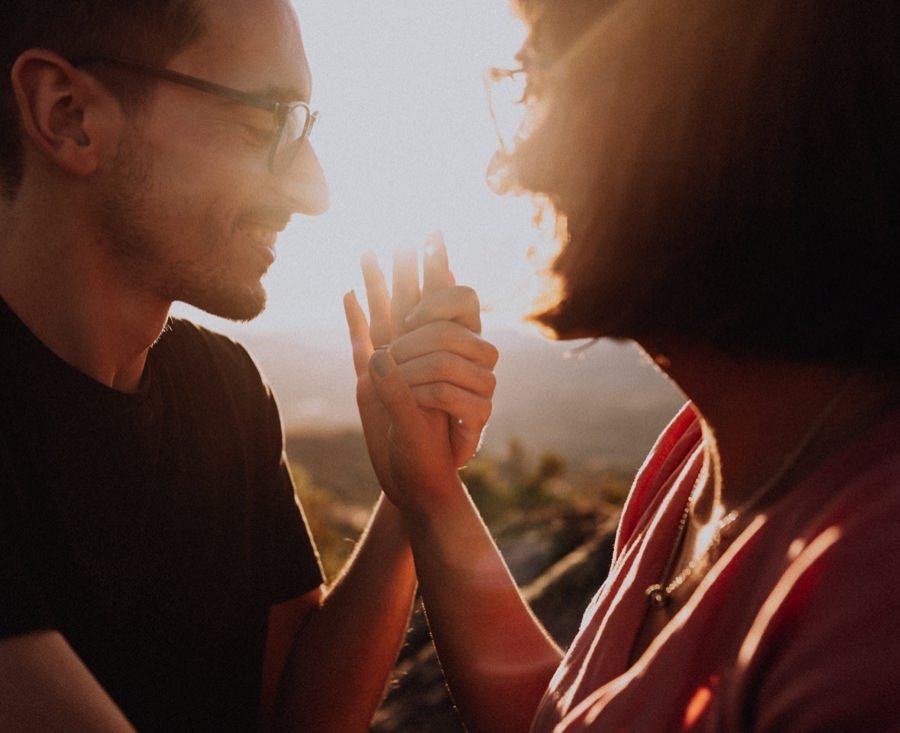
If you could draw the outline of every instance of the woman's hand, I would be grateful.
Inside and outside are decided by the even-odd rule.
[[[473,290],[455,285],[447,263],[446,251],[440,238],[436,236],[426,245],[422,289],[419,289],[415,252],[403,252],[394,260],[393,291],[390,297],[382,272],[372,256],[365,256],[362,263],[367,293],[370,318],[368,322],[354,294],[348,293],[344,300],[357,378],[357,401],[370,456],[381,486],[387,490],[392,487],[391,458],[392,421],[374,388],[368,365],[377,349],[388,348],[390,364],[395,364],[428,429],[429,450],[443,452],[454,469],[465,464],[477,449],[483,429],[490,415],[495,379],[492,370],[498,359],[497,349],[480,337],[479,302]]]

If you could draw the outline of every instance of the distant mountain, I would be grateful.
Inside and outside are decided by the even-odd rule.
[[[573,465],[632,468],[641,462],[652,442],[685,399],[633,346],[603,341],[572,354],[573,344],[552,342],[510,330],[485,334],[500,349],[501,358],[496,370],[498,381],[493,415],[486,431],[484,449],[501,454],[514,439],[532,453],[557,452]],[[249,331],[242,338],[273,386],[281,407],[283,419],[288,431],[338,431],[358,428],[354,391],[354,376],[348,347],[320,339],[259,334]]]
[[[557,452],[572,463],[596,468],[638,466],[659,433],[685,399],[675,388],[633,345],[602,341],[576,351],[578,344],[552,342],[505,332],[493,338],[501,352],[494,412],[486,438],[486,446],[491,447],[515,438],[531,450]]]

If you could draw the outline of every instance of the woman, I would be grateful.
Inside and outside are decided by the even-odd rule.
[[[535,318],[561,338],[608,337],[635,340],[691,400],[662,434],[636,479],[621,519],[611,573],[586,612],[579,636],[563,655],[525,606],[437,437],[444,427],[416,407],[387,350],[378,350],[370,362],[371,379],[392,420],[392,498],[405,517],[432,633],[454,698],[470,730],[511,731],[869,731],[900,730],[900,434],[900,282],[891,258],[900,229],[900,12],[891,2],[694,0],[680,4],[661,0],[519,0],[530,35],[519,56],[527,79],[527,120],[514,147],[496,160],[492,180],[539,195],[556,213],[562,246],[553,268],[559,284],[558,299]]]

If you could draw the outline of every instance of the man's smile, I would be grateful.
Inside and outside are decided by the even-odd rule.
[[[260,224],[249,224],[245,223],[239,227],[240,231],[244,233],[254,243],[266,248],[273,249],[280,229],[276,229]]]

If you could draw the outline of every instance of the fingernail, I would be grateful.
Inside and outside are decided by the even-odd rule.
[[[370,250],[365,252],[361,257],[361,264],[363,268],[367,268],[377,266],[378,263],[377,258],[373,251]]]
[[[371,360],[371,364],[376,374],[380,377],[386,377],[391,371],[393,366],[391,357],[387,347],[380,347],[374,351]]]

